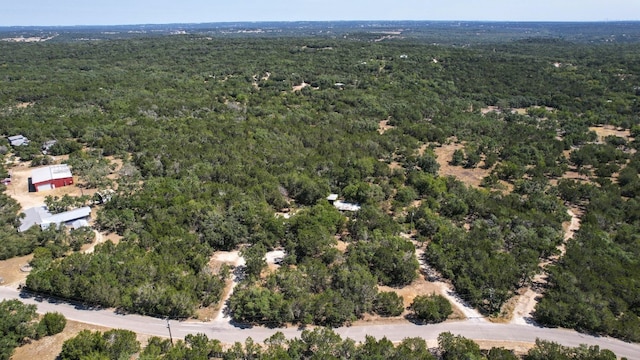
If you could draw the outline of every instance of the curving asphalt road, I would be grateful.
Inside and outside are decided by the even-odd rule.
[[[608,337],[599,337],[579,333],[572,330],[545,328],[530,325],[508,324],[497,324],[472,319],[467,321],[449,322],[432,325],[415,325],[410,323],[343,327],[334,330],[344,338],[350,338],[356,341],[364,341],[366,334],[379,338],[386,337],[392,341],[399,341],[408,337],[421,337],[428,341],[436,340],[439,334],[448,331],[475,340],[513,341],[533,343],[537,338],[549,340],[568,346],[576,347],[582,344],[597,345],[615,352],[617,356],[632,359],[640,359],[640,344],[628,343]],[[12,288],[0,286],[0,299],[19,299],[25,303],[37,305],[39,313],[58,312],[71,320],[113,328],[127,329],[138,333],[168,337],[167,321],[161,319],[137,315],[121,314],[108,309],[92,309],[65,302],[58,302],[40,298],[27,296]],[[240,328],[224,321],[203,322],[189,321],[170,321],[172,337],[181,338],[190,333],[204,333],[210,338],[215,338],[225,343],[242,342],[249,337],[258,342],[262,342],[277,331],[282,331],[288,338],[299,337],[301,330],[296,328],[279,328],[273,329],[261,327]]]

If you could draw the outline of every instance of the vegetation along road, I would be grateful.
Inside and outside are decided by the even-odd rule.
[[[358,341],[364,341],[367,334],[378,338],[386,337],[392,341],[400,341],[405,338],[418,336],[428,340],[435,340],[440,333],[449,332],[477,340],[504,340],[518,342],[534,342],[537,338],[551,340],[567,346],[575,347],[581,344],[597,345],[610,350],[620,356],[634,358],[640,351],[640,345],[625,342],[607,337],[592,336],[565,329],[544,328],[528,325],[506,324],[494,324],[473,319],[464,321],[450,322],[431,325],[397,324],[384,324],[336,328],[336,332],[342,336]],[[60,312],[68,319],[107,327],[127,329],[139,333],[165,337],[169,334],[166,320],[145,316],[120,314],[109,309],[99,310],[88,309],[64,302],[51,302],[43,299],[23,297],[18,290],[0,286],[0,299],[19,299],[25,303],[37,305],[39,313],[50,312]],[[188,322],[170,321],[172,337],[181,338],[188,334],[203,333],[209,337],[214,338],[226,343],[231,343],[250,337],[257,342],[263,341],[278,331],[284,333],[288,338],[299,337],[302,330],[298,328],[235,327],[231,323],[211,322]]]

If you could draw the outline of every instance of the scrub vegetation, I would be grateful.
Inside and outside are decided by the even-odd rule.
[[[566,254],[547,269],[550,274],[545,293],[534,314],[537,322],[640,341],[640,189],[638,143],[640,132],[640,44],[628,37],[618,41],[605,37],[606,26],[595,24],[578,29],[557,25],[564,38],[536,30],[529,38],[514,30],[512,37],[493,31],[481,41],[462,42],[460,32],[413,30],[381,41],[373,29],[313,36],[289,31],[283,35],[221,36],[205,31],[173,36],[140,35],[78,42],[72,32],[47,43],[0,43],[0,134],[25,134],[32,144],[12,149],[1,139],[4,160],[27,161],[38,158],[42,142],[58,139],[56,154],[69,154],[68,162],[84,176],[88,186],[115,190],[110,200],[98,208],[96,227],[123,236],[119,244],[101,243],[92,254],[73,253],[69,236],[54,231],[15,233],[19,208],[7,190],[0,200],[0,258],[36,252],[26,287],[32,291],[143,314],[181,318],[194,316],[196,309],[220,302],[228,269],[212,271],[208,262],[214,251],[242,249],[248,270],[228,302],[234,320],[257,324],[348,324],[370,313],[397,317],[401,300],[377,289],[382,285],[400,289],[421,275],[417,260],[423,260],[452,282],[459,296],[484,314],[492,316],[540,271],[539,263],[558,257],[568,206],[582,208],[582,227],[567,245]],[[462,170],[480,167],[488,173],[479,186],[470,186],[451,176],[441,176],[434,149],[453,142],[459,145],[448,163]],[[411,308],[425,321],[443,321],[450,309],[421,300]],[[325,199],[331,193],[361,205],[360,211],[341,213]],[[276,247],[287,253],[279,267],[267,268],[262,256]],[[122,162],[117,181],[105,181],[110,157]],[[630,135],[598,138],[593,126],[608,126]],[[416,259],[416,247],[424,249],[424,259]],[[630,37],[639,30],[623,24]]]

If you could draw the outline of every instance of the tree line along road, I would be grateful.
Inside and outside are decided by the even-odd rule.
[[[640,344],[628,343],[609,337],[601,337],[584,334],[571,330],[538,327],[530,325],[510,324],[496,324],[472,319],[463,321],[448,322],[431,325],[417,325],[409,323],[397,324],[381,324],[361,326],[341,327],[334,330],[344,338],[350,338],[356,341],[364,341],[367,334],[376,338],[386,337],[393,342],[409,337],[420,337],[428,341],[435,341],[440,333],[449,332],[475,340],[511,341],[533,343],[538,338],[556,342],[566,346],[576,347],[581,344],[594,345],[613,351],[619,357],[634,359],[640,357]],[[39,313],[52,312],[62,313],[67,319],[106,327],[125,329],[144,334],[165,337],[169,336],[167,321],[163,319],[131,314],[122,314],[110,309],[95,309],[76,304],[30,296],[10,287],[0,287],[0,300],[17,299],[29,304],[36,304]],[[176,338],[183,338],[188,334],[202,333],[211,338],[217,339],[224,343],[242,342],[249,337],[257,342],[261,342],[280,330],[288,338],[299,337],[302,331],[298,328],[275,328],[235,326],[228,322],[217,321],[209,322],[185,321],[170,321],[172,335]]]

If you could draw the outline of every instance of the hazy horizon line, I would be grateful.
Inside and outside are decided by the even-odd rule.
[[[27,25],[0,25],[0,28],[71,28],[94,27],[114,27],[137,26],[161,26],[184,25],[233,24],[262,24],[285,23],[346,23],[350,22],[367,23],[372,23],[381,22],[392,23],[396,22],[401,23],[418,23],[422,22],[437,23],[516,23],[524,24],[529,23],[563,24],[570,23],[589,23],[593,24],[602,23],[640,23],[640,20],[458,20],[454,19],[448,20],[417,20],[413,19],[399,20],[387,20],[383,19],[373,20],[345,20],[340,20],[248,20],[226,21],[198,22],[139,23],[106,24],[77,24],[55,25],[41,25],[37,24]]]

